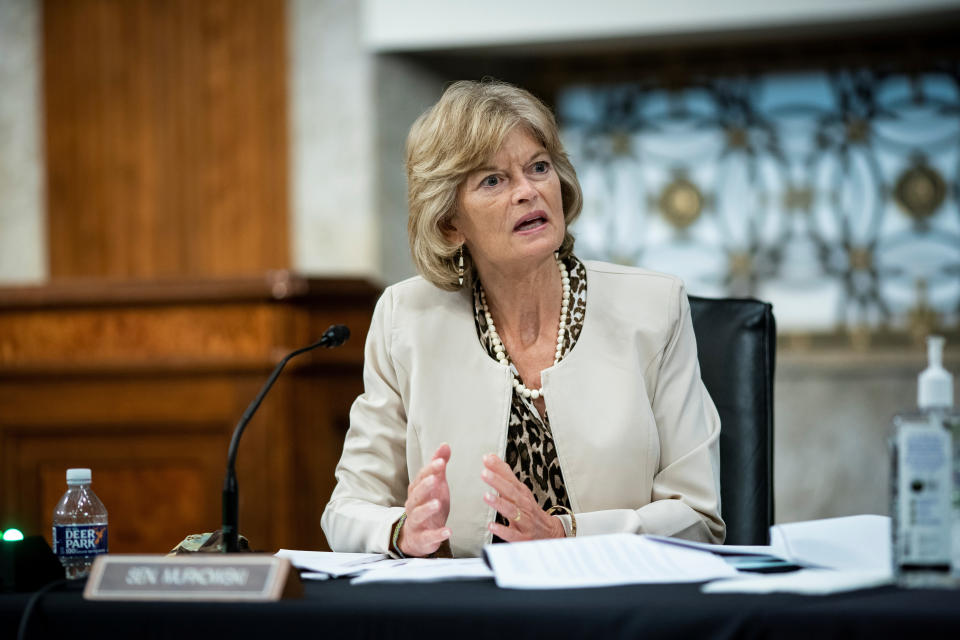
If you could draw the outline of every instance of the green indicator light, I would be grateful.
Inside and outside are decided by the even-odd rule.
[[[3,533],[2,538],[3,541],[20,541],[24,539],[24,537],[21,531],[14,528],[10,528]]]

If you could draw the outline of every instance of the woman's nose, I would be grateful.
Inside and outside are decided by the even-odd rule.
[[[524,175],[522,175],[514,181],[515,187],[513,193],[513,200],[514,204],[518,204],[537,198],[537,192],[532,182]]]

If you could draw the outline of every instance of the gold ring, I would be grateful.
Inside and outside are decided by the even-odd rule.
[[[522,514],[521,510],[518,508],[517,514],[513,520],[514,525],[515,524],[519,522],[521,518]]]

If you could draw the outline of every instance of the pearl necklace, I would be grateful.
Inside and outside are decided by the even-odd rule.
[[[562,300],[558,328],[557,346],[555,354],[554,366],[563,358],[563,344],[566,331],[570,297],[570,283],[567,269],[556,253],[555,258],[560,272],[562,287]],[[485,292],[481,286],[480,295],[481,305],[490,335],[490,339],[494,347],[495,356],[500,363],[510,367],[509,357],[498,334],[486,301]],[[543,389],[528,389],[519,378],[515,367],[511,367],[512,383],[517,392],[525,398],[535,400],[545,395]]]

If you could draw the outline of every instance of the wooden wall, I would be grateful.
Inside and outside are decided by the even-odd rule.
[[[68,276],[212,276],[260,273],[267,269],[288,267],[287,120],[285,2],[275,0],[45,0],[43,8],[43,51],[50,272],[53,278]]]
[[[45,0],[43,4],[43,79],[50,281],[47,285],[0,289],[0,525],[49,536],[52,507],[65,488],[64,470],[72,466],[92,467],[95,489],[109,509],[111,552],[165,552],[187,535],[220,527],[220,498],[228,444],[235,424],[277,361],[289,350],[311,343],[332,323],[346,323],[354,334],[344,349],[315,353],[288,367],[246,432],[238,461],[241,530],[257,549],[325,548],[318,519],[333,487],[333,467],[340,454],[349,406],[361,389],[362,347],[378,288],[360,280],[310,280],[289,273],[286,3],[281,0]]]
[[[220,497],[229,442],[235,424],[275,364],[287,352],[315,341],[330,324],[346,323],[354,334],[342,348],[311,352],[291,362],[245,432],[237,462],[240,491],[240,529],[257,549],[326,548],[318,520],[334,485],[333,468],[340,454],[351,402],[362,391],[361,374],[364,339],[378,289],[358,280],[308,280],[281,271],[265,277],[147,281],[90,281],[0,290],[0,523],[49,537],[53,507],[65,489],[65,469],[76,466],[93,468],[94,488],[110,513],[110,547],[113,552],[165,552],[190,533],[210,532],[220,527]]]

